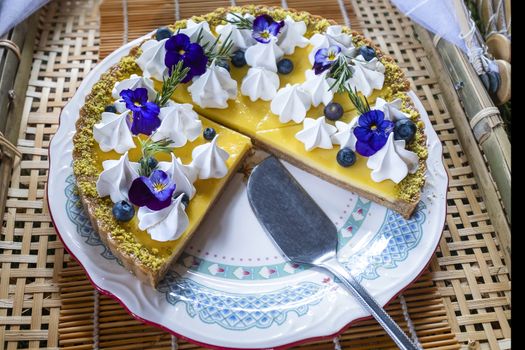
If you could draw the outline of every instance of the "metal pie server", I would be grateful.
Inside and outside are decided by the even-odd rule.
[[[269,157],[257,165],[253,170],[249,178],[247,187],[248,199],[257,218],[267,233],[288,259],[294,262],[316,266],[326,269],[336,276],[369,313],[373,316],[392,338],[401,350],[414,350],[419,349],[395,322],[377,302],[336,259],[337,237],[337,229],[333,223],[280,162],[274,157]]]

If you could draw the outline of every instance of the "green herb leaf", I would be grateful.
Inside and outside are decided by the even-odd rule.
[[[370,111],[370,107],[367,99],[364,96],[364,99],[360,97],[357,91],[357,88],[352,89],[348,87],[345,87],[346,91],[351,101],[354,105],[360,114],[361,115],[365,113]]]
[[[239,29],[248,29],[252,30],[253,29],[253,25],[252,21],[235,13],[230,13],[235,19],[230,20],[226,19],[227,22],[232,24],[236,26]]]
[[[161,91],[156,95],[155,102],[160,107],[164,107],[171,97],[176,89],[178,85],[186,76],[190,68],[186,67],[183,67],[183,62],[181,59],[177,64],[172,70],[172,74],[167,78],[163,78],[163,83]]]
[[[230,60],[231,51],[234,44],[231,38],[232,33],[230,33],[217,49],[216,49],[219,43],[221,36],[220,34],[209,48],[207,46],[205,49],[205,54],[208,58],[209,65],[214,60]]]
[[[169,146],[174,142],[167,138],[162,139],[158,141],[154,141],[149,137],[145,140],[139,139],[140,141],[142,157],[139,161],[140,166],[139,171],[139,175],[144,176],[149,176],[154,169],[151,169],[148,164],[148,159],[156,154],[161,152],[166,153],[171,153],[173,149]]]
[[[346,56],[340,54],[337,59],[332,66],[328,75],[328,77],[335,79],[334,83],[330,87],[329,89],[339,93],[343,93],[347,91],[346,83],[353,75],[353,71],[352,67],[348,62]]]

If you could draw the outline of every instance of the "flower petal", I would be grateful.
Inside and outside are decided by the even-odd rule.
[[[376,153],[377,151],[372,148],[368,143],[358,140],[356,143],[356,152],[365,157],[368,157]]]
[[[145,206],[155,198],[150,189],[148,182],[151,186],[151,182],[149,178],[142,176],[135,179],[132,183],[130,188],[128,192],[128,197],[131,203],[140,207]]]
[[[386,134],[381,132],[382,133],[373,133],[372,132],[371,137],[367,143],[368,143],[370,147],[374,150],[374,153],[381,149],[386,143],[388,138],[388,134],[387,136]]]
[[[160,118],[158,116],[160,109],[156,104],[151,102],[147,102],[142,109],[133,112],[133,118],[131,126],[131,130],[134,135],[140,134],[149,135],[160,126],[161,122]]]
[[[372,135],[369,128],[368,127],[358,126],[354,128],[353,132],[355,136],[359,141],[364,142],[368,142],[372,136]]]
[[[127,109],[132,110],[132,111],[137,110],[137,106],[134,103],[134,94],[132,89],[125,89],[120,92],[120,96],[122,97],[122,101],[124,101]]]
[[[166,51],[164,62],[166,67],[168,68],[170,76],[172,70],[183,57],[180,55],[179,51]]]
[[[318,63],[323,63],[325,62],[327,57],[328,57],[328,48],[322,48],[316,51],[314,58],[315,56],[315,62]]]
[[[152,172],[149,178],[152,185],[155,184],[162,184],[166,186],[168,186],[169,182],[169,178],[168,174],[164,171],[157,169]],[[151,186],[152,190],[154,190],[153,186],[152,188]]]
[[[190,70],[186,76],[181,82],[184,83],[189,82],[193,77],[203,75],[206,71],[208,59],[206,55],[205,57],[204,51],[199,44],[191,43],[187,48],[187,50],[183,56],[184,62],[184,66],[190,68]]]
[[[160,200],[154,196],[154,199],[146,204],[146,207],[150,209],[150,210],[154,210],[157,211],[163,209],[167,207],[171,204],[172,200],[171,195],[164,200]]]
[[[281,29],[284,25],[284,21],[276,22],[272,20],[272,23],[269,24],[268,29],[269,33],[274,36],[277,37]]]
[[[261,34],[261,32],[255,32],[255,30],[252,34],[252,38],[261,43],[269,43],[271,39],[271,37],[263,37]]]
[[[380,129],[386,134],[388,134],[392,131],[394,127],[394,123],[392,121],[384,119],[379,125],[379,129]]]
[[[148,98],[148,92],[146,88],[137,88],[133,90],[132,89],[133,102],[136,103],[137,103],[142,106],[143,105],[147,102]]]
[[[186,48],[190,43],[190,38],[186,34],[180,33],[171,37],[166,41],[165,46],[166,51],[174,51],[178,52],[181,50],[186,50]]]
[[[268,29],[270,25],[274,21],[272,17],[266,14],[261,15],[257,16],[253,22],[253,26],[252,28],[254,32],[261,32]]]

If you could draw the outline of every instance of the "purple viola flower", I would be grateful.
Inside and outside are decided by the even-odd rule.
[[[274,21],[272,17],[266,14],[264,14],[256,17],[253,23],[252,33],[252,37],[257,41],[261,43],[269,43],[272,37],[277,37],[281,29],[284,25],[284,21],[278,22]]]
[[[146,88],[138,88],[133,90],[129,89],[123,90],[119,93],[126,105],[126,108],[132,111],[131,131],[134,135],[141,134],[149,135],[160,126],[161,122],[158,116],[160,112],[160,107],[156,104],[152,102],[148,102],[148,93]]]
[[[327,48],[322,48],[318,50],[315,54],[315,58],[313,68],[315,70],[315,74],[317,75],[330,68],[338,58],[341,51],[341,47],[334,45]]]
[[[166,41],[165,46],[166,51],[165,58],[165,64],[169,71],[170,76],[173,69],[179,61],[183,60],[183,67],[189,68],[189,72],[187,74],[181,81],[183,83],[189,82],[193,77],[201,75],[205,73],[207,66],[208,59],[204,52],[202,46],[196,43],[191,43],[189,37],[181,32],[171,37]]]
[[[356,146],[356,150],[361,156],[370,157],[382,148],[386,143],[391,132],[392,132],[394,124],[393,121],[385,120],[383,111],[378,110],[371,110],[359,116],[358,125],[354,130],[354,134],[357,139]]]
[[[149,177],[142,176],[135,179],[132,183],[128,193],[129,199],[133,204],[141,207],[145,206],[150,209],[156,211],[168,207],[172,201],[172,196],[177,184],[173,183],[167,173],[161,170],[154,170]]]

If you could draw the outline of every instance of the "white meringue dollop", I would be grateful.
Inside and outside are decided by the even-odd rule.
[[[259,99],[266,101],[272,100],[275,96],[280,83],[278,74],[263,67],[251,67],[248,71],[241,84],[241,94],[245,96],[249,96],[251,101],[253,102]]]
[[[316,75],[314,71],[310,69],[305,71],[306,79],[304,83],[302,83],[302,88],[311,95],[311,99],[312,105],[315,107],[322,103],[326,106],[333,98],[334,94],[330,87],[335,80],[331,78],[327,78],[328,70],[325,71],[320,74]]]
[[[200,22],[196,22],[189,18],[186,23],[186,28],[180,29],[180,33],[187,35],[193,43],[197,42],[200,33],[201,36],[200,45],[203,46],[207,44],[208,46],[212,44],[217,39],[212,33],[209,26],[208,22],[204,21]]]
[[[127,152],[118,160],[107,160],[102,163],[103,169],[104,169],[100,174],[96,184],[97,191],[100,197],[110,196],[111,200],[115,203],[124,200],[128,201],[128,192],[132,182],[139,177],[138,168],[139,170],[139,164],[135,162],[130,162],[128,156]]]
[[[357,140],[353,132],[353,131],[358,124],[358,117],[354,117],[349,123],[347,123],[340,121],[336,121],[335,124],[338,130],[332,137],[332,143],[337,144],[342,148],[348,147],[354,151],[355,151],[355,147]]]
[[[250,29],[238,29],[236,25],[231,23],[227,23],[226,25],[217,25],[216,30],[217,34],[221,34],[221,40],[224,40],[231,34],[230,38],[233,43],[232,51],[236,51],[238,49],[245,50],[256,43],[256,40],[252,38],[252,33]],[[226,21],[238,21],[238,18],[231,13],[226,14]],[[237,13],[235,14],[239,16],[253,21],[254,16],[250,14],[246,14],[242,15]]]
[[[289,16],[287,16],[284,21],[285,24],[280,33],[278,38],[278,42],[279,47],[283,50],[284,54],[289,55],[293,54],[296,47],[304,48],[309,44],[309,40],[303,35],[306,33],[306,24],[304,21],[300,21],[296,22]]]
[[[228,168],[226,162],[229,157],[228,153],[217,145],[217,140],[219,135],[216,135],[212,141],[195,147],[192,152],[192,161],[189,167],[193,167],[199,179],[220,178],[224,177],[228,173]]]
[[[153,39],[149,40],[142,44],[141,48],[142,50],[142,54],[136,60],[137,65],[140,67],[143,73],[144,77],[148,78],[152,77],[157,80],[162,82],[164,77],[167,76],[168,70],[164,62],[166,52],[165,45],[167,38],[159,41]]]
[[[352,57],[356,54],[356,49],[352,41],[352,36],[343,32],[341,25],[332,25],[327,28],[324,34],[316,33],[310,38],[310,42],[313,48],[309,54],[309,59],[312,64],[315,62],[315,55],[318,50],[322,48],[327,48],[331,46],[337,46],[341,48],[341,53],[348,57]]]
[[[301,84],[287,84],[285,87],[280,89],[270,104],[271,113],[278,115],[281,123],[286,123],[292,120],[297,123],[303,122],[307,112],[310,108],[311,104],[311,97],[309,93],[304,90]]]
[[[159,118],[161,119],[161,124],[152,135],[151,137],[153,141],[158,141],[165,138],[172,140],[171,147],[183,147],[188,141],[193,141],[200,135],[202,128],[202,123],[199,118],[197,113],[193,110],[193,106],[190,104],[176,104],[160,108]]]
[[[376,100],[374,109],[383,111],[385,118],[386,119],[394,122],[403,119],[409,118],[408,114],[401,111],[402,105],[402,99],[398,98],[390,102],[389,102],[379,97]]]
[[[153,81],[147,77],[139,76],[133,73],[129,78],[115,83],[114,87],[112,91],[112,97],[116,99],[120,99],[120,92],[123,90],[130,89],[145,88],[148,93],[148,101],[154,101],[157,94],[154,88]]]
[[[115,100],[115,101],[113,104],[115,107],[117,111],[118,114],[123,113],[127,111],[130,112],[127,108],[125,102],[120,100]]]
[[[237,95],[237,81],[231,78],[230,74],[226,69],[215,64],[214,60],[204,74],[194,79],[192,85],[188,89],[192,97],[193,101],[203,108],[215,108],[224,109],[228,107],[227,101],[230,99],[235,99]]]
[[[305,145],[305,150],[309,151],[315,148],[332,149],[333,147],[331,137],[337,130],[335,127],[327,123],[324,116],[315,119],[309,118],[305,118],[303,124],[303,130],[296,133],[295,137]]]
[[[146,230],[153,240],[164,242],[179,238],[189,225],[189,219],[185,211],[185,208],[182,202],[183,193],[175,198],[169,206],[163,209],[156,211],[150,209],[145,206],[139,208],[137,215],[139,222],[138,227],[142,230]]]
[[[354,89],[355,88],[365,96],[369,97],[375,89],[379,90],[383,88],[385,67],[375,56],[371,61],[367,61],[360,55],[351,61],[355,64],[353,67],[353,75],[347,82],[350,88]]]
[[[419,158],[415,153],[405,149],[405,140],[394,140],[394,134],[391,132],[385,145],[377,152],[368,158],[367,167],[372,170],[371,175],[372,179],[376,182],[380,182],[389,179],[397,184],[405,178],[409,173],[413,173],[417,171]]]
[[[186,167],[182,162],[180,158],[178,158],[172,153],[172,158],[171,162],[158,162],[158,169],[165,171],[168,175],[171,183],[176,183],[175,194],[184,193],[188,195],[191,200],[197,191],[193,185],[194,179],[193,180],[188,177]]]
[[[102,112],[102,117],[100,122],[94,125],[93,130],[93,137],[98,142],[100,149],[104,152],[114,150],[118,153],[124,153],[130,149],[135,147],[135,145],[131,131],[127,121],[129,113],[126,109],[123,113]]]
[[[277,72],[277,60],[281,58],[284,54],[283,50],[277,45],[277,38],[273,38],[267,43],[262,43],[258,42],[254,45],[249,47],[245,52],[245,57],[247,64],[253,67],[262,67],[274,72]]]

